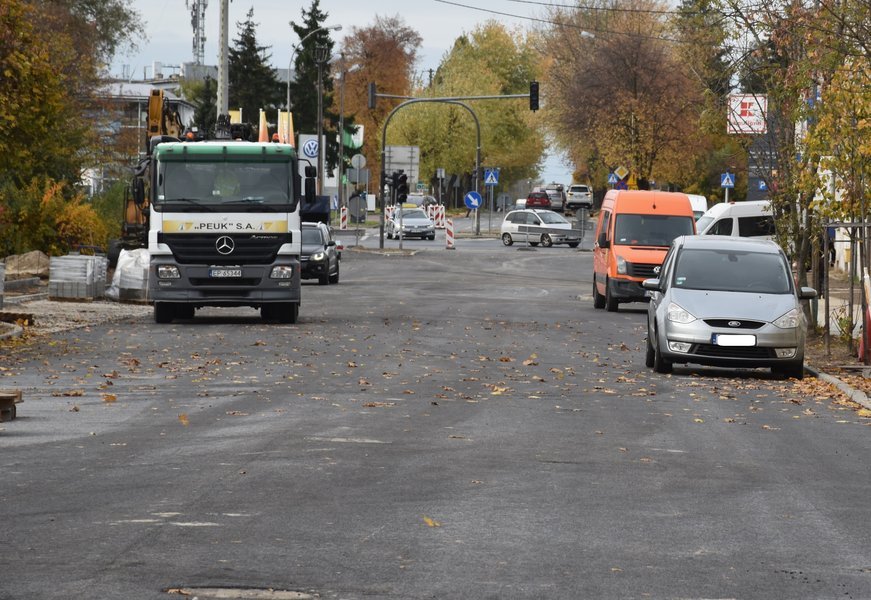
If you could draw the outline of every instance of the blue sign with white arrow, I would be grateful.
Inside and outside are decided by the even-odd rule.
[[[477,209],[481,206],[483,202],[482,197],[478,192],[474,191],[469,191],[464,197],[464,202],[467,208],[472,209]]]
[[[734,188],[735,184],[734,175],[728,172],[721,174],[721,188]]]

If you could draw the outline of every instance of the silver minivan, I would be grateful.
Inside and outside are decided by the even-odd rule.
[[[673,363],[690,363],[715,366],[749,368],[766,367],[787,377],[803,378],[804,352],[807,324],[800,300],[816,297],[814,288],[796,289],[788,260],[781,248],[774,241],[709,235],[705,236],[681,236],[674,240],[655,279],[645,279],[642,285],[649,294],[646,355],[646,365],[661,373],[671,372]]]

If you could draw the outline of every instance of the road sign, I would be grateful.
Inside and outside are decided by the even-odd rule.
[[[766,191],[768,190],[766,181],[762,179],[761,178],[758,182],[758,190],[761,191]]]
[[[483,202],[482,197],[478,192],[474,191],[469,191],[464,197],[464,202],[467,208],[472,209],[477,209],[481,206]]]
[[[621,190],[628,190],[628,183],[624,180],[619,180],[615,185],[614,189]]]
[[[499,173],[499,168],[484,168],[484,182],[485,186],[494,186],[498,185]]]
[[[416,184],[416,188],[418,192],[425,192],[427,187],[425,183],[423,182],[419,182]]]
[[[734,188],[735,186],[734,179],[734,175],[728,172],[721,174],[721,188]]]
[[[608,184],[611,185],[616,185],[619,180],[619,179],[616,174],[612,172],[612,173],[609,174],[608,179]]]
[[[366,157],[362,154],[356,154],[351,157],[351,163],[352,167],[359,170],[365,168],[366,164]]]
[[[629,170],[626,167],[622,166],[618,166],[614,171],[614,172],[620,180],[621,179],[625,179],[628,174],[629,174]]]

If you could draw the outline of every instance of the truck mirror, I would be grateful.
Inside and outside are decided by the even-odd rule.
[[[317,167],[311,165],[307,165],[305,168],[305,174],[306,178],[315,178],[317,175]]]
[[[131,191],[133,201],[138,207],[142,207],[145,203],[145,191],[144,180],[138,177],[137,177],[132,180]]]
[[[316,200],[316,179],[308,177],[305,180],[305,203],[309,205],[313,204]]]
[[[597,241],[597,245],[601,248],[610,248],[610,241],[606,237],[606,232],[604,231],[599,234]]]

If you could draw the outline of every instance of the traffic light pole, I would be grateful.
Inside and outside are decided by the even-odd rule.
[[[458,98],[413,98],[405,101],[398,105],[389,113],[384,122],[382,134],[381,169],[381,186],[380,191],[382,199],[381,205],[380,234],[379,248],[384,249],[384,242],[386,211],[386,203],[384,199],[384,188],[387,176],[386,167],[386,138],[387,128],[392,118],[400,109],[416,103],[446,103],[461,106],[469,112],[475,121],[477,138],[476,145],[474,180],[474,191],[478,193],[479,187],[480,166],[481,160],[481,129],[479,120],[473,109]],[[511,95],[507,96],[490,96],[470,97],[467,99],[500,99],[516,97],[524,98],[528,95]],[[480,221],[479,218],[476,222],[476,235],[480,235]],[[388,95],[377,94],[377,97],[393,97]]]

